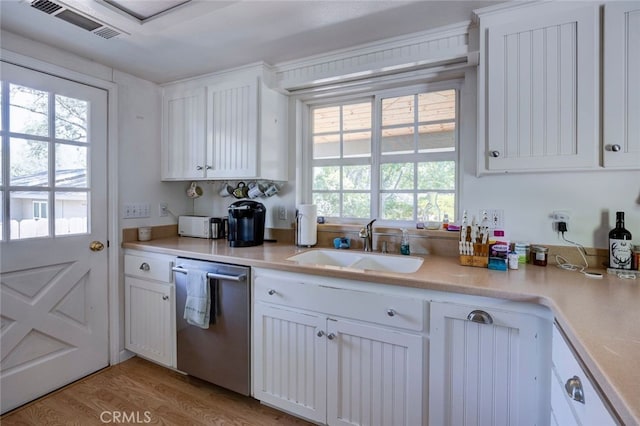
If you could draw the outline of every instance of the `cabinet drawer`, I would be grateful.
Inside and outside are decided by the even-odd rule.
[[[172,269],[173,263],[172,258],[159,258],[143,256],[129,255],[124,255],[124,272],[126,275],[165,282],[172,282]]]
[[[255,300],[333,315],[400,328],[419,331],[424,330],[424,301],[400,296],[333,287],[309,281],[263,275],[255,277],[255,288],[254,294]]]
[[[560,392],[554,392],[553,408],[560,413],[566,411],[561,402],[556,400],[561,394],[576,418],[576,424],[616,425],[617,423],[612,416],[585,371],[568,345],[558,328],[554,325],[553,330],[552,359],[553,367],[552,386],[560,386]],[[582,388],[584,403],[574,400],[565,389],[568,380],[575,377],[579,378]]]

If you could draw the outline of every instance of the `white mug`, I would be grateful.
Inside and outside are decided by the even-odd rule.
[[[253,182],[249,184],[249,189],[248,194],[250,198],[256,198],[260,197],[264,195],[264,190],[262,186],[258,183]]]
[[[147,241],[151,240],[151,227],[139,227],[138,230],[138,240],[141,241]]]
[[[192,182],[190,187],[187,190],[187,196],[191,198],[196,198],[200,197],[203,193],[202,189],[198,186],[196,182]]]
[[[267,197],[269,197],[275,195],[279,190],[275,183],[273,183],[267,187],[264,191],[264,195]]]
[[[230,185],[228,183],[224,183],[222,186],[222,187],[219,192],[219,195],[222,197],[228,197],[232,195],[233,193],[234,188]]]

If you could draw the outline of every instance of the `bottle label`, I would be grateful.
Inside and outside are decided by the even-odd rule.
[[[612,239],[609,240],[610,248],[610,267],[620,269],[631,269],[632,255],[632,244],[630,240]]]

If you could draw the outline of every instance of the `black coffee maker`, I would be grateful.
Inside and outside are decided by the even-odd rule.
[[[228,232],[227,237],[230,247],[246,247],[262,245],[264,241],[264,235],[265,215],[266,209],[264,205],[258,202],[250,200],[241,200],[230,204],[228,211]]]

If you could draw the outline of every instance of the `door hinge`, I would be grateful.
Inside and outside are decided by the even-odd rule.
[[[111,241],[107,240],[107,248],[111,247],[110,246],[110,242]]]

